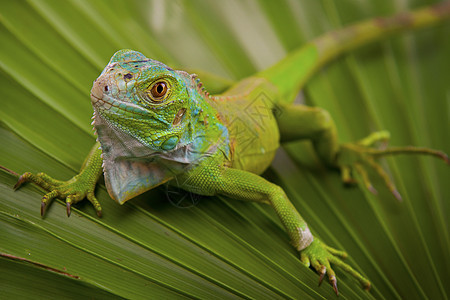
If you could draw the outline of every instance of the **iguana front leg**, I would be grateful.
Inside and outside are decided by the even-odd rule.
[[[326,245],[312,235],[306,223],[293,205],[289,200],[282,188],[255,174],[243,170],[221,167],[204,167],[201,172],[196,172],[193,177],[188,173],[179,177],[179,182],[185,182],[180,188],[197,192],[202,191],[208,195],[214,195],[221,194],[235,199],[269,204],[273,207],[285,228],[291,240],[291,244],[300,252],[300,258],[302,263],[307,266],[312,266],[320,275],[319,283],[321,283],[325,275],[328,275],[328,279],[338,295],[336,275],[330,263],[337,265],[359,281],[365,289],[369,289],[371,285],[369,281],[356,271],[349,265],[340,260],[348,256],[345,252],[337,250]]]
[[[24,182],[32,182],[50,192],[41,199],[41,215],[43,216],[46,208],[53,198],[59,198],[66,201],[67,215],[70,216],[72,203],[74,204],[86,198],[91,202],[95,209],[98,216],[102,216],[102,210],[100,205],[94,194],[96,184],[102,172],[102,162],[100,145],[97,141],[92,148],[89,154],[86,158],[79,173],[69,180],[65,181],[56,180],[44,173],[39,173],[35,174],[28,172],[22,174],[13,189],[18,189]]]
[[[286,105],[281,107],[281,113],[277,117],[281,138],[281,142],[287,142],[302,139],[310,139],[318,155],[325,164],[332,167],[336,167],[341,170],[342,178],[345,183],[355,183],[352,174],[359,173],[365,187],[370,191],[375,194],[377,193],[369,178],[367,169],[371,169],[382,178],[385,184],[397,199],[401,200],[401,197],[393,182],[375,159],[382,156],[396,154],[422,154],[435,156],[442,159],[448,163],[448,158],[446,154],[442,152],[426,148],[406,146],[408,147],[394,147],[383,149],[376,149],[371,146],[378,141],[387,141],[389,138],[389,133],[385,131],[374,132],[365,138],[352,143],[339,144],[335,125],[329,113],[323,109],[315,107],[309,107],[301,105]]]

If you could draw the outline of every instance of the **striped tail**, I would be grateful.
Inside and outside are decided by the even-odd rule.
[[[428,7],[409,12],[402,13],[388,17],[379,17],[360,22],[350,26],[327,33],[309,42],[297,50],[291,53],[285,58],[273,66],[255,75],[266,78],[278,87],[285,99],[281,101],[293,101],[292,96],[298,92],[315,72],[323,66],[340,55],[363,45],[386,38],[394,34],[406,31],[434,25],[450,18],[450,1],[446,1]]]

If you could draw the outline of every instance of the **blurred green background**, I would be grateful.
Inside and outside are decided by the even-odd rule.
[[[89,93],[93,82],[116,50],[129,47],[174,67],[192,70],[203,70],[235,81],[269,66],[303,43],[323,33],[366,18],[410,10],[437,1],[301,0],[265,1],[261,0],[193,1],[1,0],[0,8],[0,164],[18,173],[43,171],[56,178],[67,179],[76,174],[95,139],[90,126],[91,109]],[[55,201],[43,219],[38,215],[42,190],[30,184],[15,192],[11,189],[17,178],[0,169],[0,287],[2,298],[203,298],[306,299],[335,298],[330,285],[317,286],[318,276],[300,264],[297,252],[288,244],[288,238],[275,214],[269,207],[222,198],[200,198],[198,204],[189,208],[174,207],[167,199],[164,187],[153,190],[121,206],[110,200],[102,183],[96,190],[105,216],[99,220],[89,203],[78,204],[68,219],[61,201]],[[324,168],[317,160],[307,141],[283,146],[265,176],[282,186],[315,233],[330,245],[348,251],[349,262],[372,281],[373,289],[367,294],[346,274],[338,270],[338,284],[342,299],[445,299],[449,297],[450,260],[448,167],[433,158],[399,157],[383,161],[404,198],[401,204],[377,181],[379,196],[373,196],[361,187],[344,188],[338,173]],[[402,35],[365,47],[339,59],[319,72],[302,91],[307,103],[323,107],[330,111],[337,124],[341,141],[360,139],[375,130],[386,129],[392,133],[391,145],[421,145],[450,152],[448,133],[450,108],[450,28],[450,23]]]

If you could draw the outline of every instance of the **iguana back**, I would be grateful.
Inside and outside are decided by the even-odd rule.
[[[262,78],[255,78],[251,77],[240,82],[223,94],[215,97],[210,97],[210,105],[216,109],[221,119],[228,129],[230,150],[230,166],[234,168],[252,172],[256,174],[261,174],[270,164],[279,145],[279,132],[275,114],[278,113],[276,103],[279,96],[276,89],[266,80]]]

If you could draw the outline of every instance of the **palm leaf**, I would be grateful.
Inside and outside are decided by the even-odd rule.
[[[92,83],[113,53],[119,48],[132,48],[168,64],[189,69],[201,69],[235,80],[269,66],[302,43],[322,33],[362,19],[416,8],[431,1],[390,2],[386,1],[221,1],[53,1],[0,1],[0,97],[0,164],[18,173],[43,171],[57,178],[69,178],[76,173],[94,140],[89,123],[92,111],[88,95]],[[79,204],[69,219],[60,200],[49,208],[45,218],[39,217],[39,200],[44,192],[31,184],[14,193],[11,189],[17,178],[7,172],[0,172],[0,252],[2,295],[14,297],[40,297],[147,298],[331,298],[334,294],[329,286],[317,287],[317,274],[303,267],[271,208],[222,198],[200,198],[194,207],[183,209],[172,205],[164,188],[153,190],[120,207],[110,200],[102,183],[96,191],[104,209],[104,218],[98,219],[89,204]],[[377,181],[379,196],[374,196],[359,188],[343,188],[337,172],[326,169],[317,161],[307,141],[284,146],[265,176],[283,187],[316,234],[329,244],[346,250],[351,256],[349,262],[371,279],[374,288],[367,294],[348,276],[338,270],[339,288],[344,298],[372,298],[443,299],[450,295],[444,280],[450,276],[449,206],[448,167],[430,158],[400,157],[384,162],[405,200],[401,204]],[[308,103],[326,108],[336,120],[341,140],[348,141],[360,138],[375,130],[389,129],[394,145],[415,144],[449,151],[448,127],[450,64],[450,24],[406,34],[361,49],[340,59],[317,74],[302,93]]]

